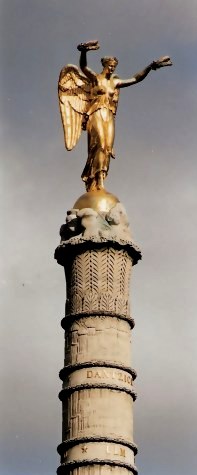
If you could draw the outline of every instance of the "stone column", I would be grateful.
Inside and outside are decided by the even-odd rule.
[[[73,209],[67,213],[67,221],[60,231],[62,241],[54,253],[58,263],[64,266],[66,279],[67,295],[65,316],[62,321],[62,326],[65,331],[65,353],[64,368],[59,372],[63,385],[59,397],[62,402],[62,443],[57,447],[61,458],[61,464],[57,471],[58,475],[126,475],[130,473],[136,474],[135,459],[137,448],[133,440],[133,402],[137,398],[132,384],[136,374],[131,365],[131,331],[134,326],[134,322],[130,315],[129,296],[129,288],[132,265],[136,264],[141,255],[139,249],[131,240],[127,217],[122,205],[118,203],[106,212],[100,213],[91,208]]]

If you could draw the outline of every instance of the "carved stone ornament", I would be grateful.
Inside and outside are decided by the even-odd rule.
[[[141,257],[141,252],[139,248],[132,239],[128,219],[124,206],[119,201],[107,212],[98,212],[92,208],[76,209],[72,209],[67,212],[66,224],[61,225],[60,232],[61,239],[60,246],[56,249],[55,256],[59,264],[64,265],[63,260],[67,248],[68,253],[74,252],[74,248],[71,252],[71,247],[77,245],[83,249],[87,248],[89,249],[93,246],[95,249],[103,247],[111,245],[113,247],[117,249],[125,249],[132,258],[134,266]]]

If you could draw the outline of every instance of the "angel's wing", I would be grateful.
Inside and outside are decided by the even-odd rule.
[[[58,88],[58,94],[59,100],[60,110],[64,132],[65,144],[67,150],[72,150],[78,141],[81,135],[83,114],[87,111],[89,103],[90,91],[90,81],[86,77],[81,74],[76,66],[72,65],[68,65],[61,70],[59,79]]]

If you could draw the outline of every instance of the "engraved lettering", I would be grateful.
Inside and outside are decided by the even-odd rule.
[[[110,378],[110,376],[108,372],[104,369],[103,370],[103,377]]]
[[[120,456],[125,457],[125,449],[121,447],[120,450]]]
[[[125,457],[126,456],[125,453],[125,448],[116,446],[112,445],[114,446],[108,446],[107,444],[106,450],[107,454],[109,454],[115,456]]]
[[[121,381],[123,381],[123,372],[122,374],[121,372],[117,374],[120,376],[118,376],[118,380]]]
[[[87,446],[83,446],[81,447],[82,453],[87,453]]]
[[[98,378],[96,377],[101,378],[102,377],[99,371],[96,371],[94,375],[95,378]]]
[[[103,368],[102,370],[87,370],[87,378],[97,378],[102,379],[100,378],[109,379],[115,379],[122,382],[132,385],[132,378],[131,376],[119,371],[116,371],[110,372]]]

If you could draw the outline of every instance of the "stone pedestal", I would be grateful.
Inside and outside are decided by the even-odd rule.
[[[107,212],[99,213],[91,208],[68,211],[66,223],[60,228],[61,242],[55,253],[55,257],[65,270],[67,293],[65,316],[62,321],[62,326],[65,331],[65,353],[64,368],[59,372],[63,385],[59,397],[62,402],[63,413],[62,442],[57,448],[61,458],[61,464],[57,471],[58,475],[125,475],[137,472],[134,459],[137,449],[133,439],[133,402],[137,398],[132,384],[136,374],[131,365],[131,331],[135,323],[130,315],[129,300],[129,289],[131,270],[141,256],[139,249],[131,240],[127,217],[124,208],[119,202]]]

